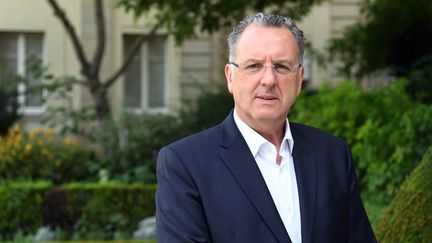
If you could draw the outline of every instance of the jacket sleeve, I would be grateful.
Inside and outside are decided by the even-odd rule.
[[[194,182],[183,161],[173,148],[168,147],[164,147],[159,153],[157,161],[157,174],[158,186],[156,194],[156,212],[157,234],[157,243],[195,242],[210,242],[210,236],[204,212],[200,198],[199,192]]]

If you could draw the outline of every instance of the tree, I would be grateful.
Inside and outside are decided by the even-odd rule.
[[[158,29],[163,28],[170,34],[174,36],[179,44],[186,38],[191,37],[196,34],[197,28],[201,31],[210,33],[223,27],[231,25],[234,20],[238,20],[244,17],[245,13],[249,10],[261,10],[266,8],[270,11],[277,10],[281,13],[298,18],[306,13],[314,3],[318,3],[323,0],[293,0],[289,1],[283,0],[268,0],[241,1],[221,0],[217,1],[209,0],[169,0],[165,1],[151,0],[136,0],[132,1],[124,0],[118,0],[118,5],[122,7],[127,11],[132,11],[136,18],[142,17],[151,10],[156,10],[155,19],[148,35],[142,36],[136,40],[121,66],[107,80],[102,80],[100,76],[100,69],[104,54],[105,48],[105,40],[106,30],[102,0],[94,0],[95,6],[95,18],[97,33],[97,41],[96,50],[91,60],[87,57],[73,25],[72,24],[65,11],[61,8],[56,0],[47,0],[54,12],[55,16],[59,19],[67,33],[73,45],[73,47],[80,64],[83,80],[74,80],[73,84],[79,84],[87,87],[94,100],[96,109],[96,115],[99,120],[110,119],[111,112],[107,96],[108,90],[125,71],[132,60],[134,53],[138,51],[143,41],[147,38],[152,38]]]
[[[432,16],[432,2],[429,0],[365,0],[363,8],[363,12],[365,17],[364,21],[356,24],[347,29],[343,36],[332,40],[329,48],[332,58],[338,58],[343,61],[339,67],[339,71],[348,76],[355,76],[359,78],[363,77],[373,72],[387,68],[392,68],[392,71],[398,76],[406,75],[414,64],[419,60],[428,56],[432,55]]]
[[[152,0],[119,0],[119,5],[124,7],[126,11],[132,11],[136,18],[142,17],[152,10],[157,9],[156,17],[161,26],[167,29],[168,32],[176,37],[177,41],[181,41],[186,38],[195,35],[197,30],[211,33],[225,27],[231,27],[233,24],[242,19],[251,11],[268,12],[272,12],[292,17],[294,19],[299,19],[307,13],[313,5],[322,2],[323,0],[241,0],[234,1],[230,0],[168,0],[164,1]]]
[[[100,75],[100,69],[105,49],[106,28],[105,23],[102,0],[94,0],[95,5],[96,27],[98,35],[97,36],[97,47],[92,59],[90,61],[85,54],[83,46],[79,39],[74,27],[65,12],[58,4],[56,0],[47,0],[54,11],[55,16],[60,20],[70,39],[72,41],[73,47],[79,61],[81,68],[81,73],[85,79],[81,81],[74,81],[77,83],[86,86],[89,90],[94,100],[96,109],[96,114],[99,119],[109,119],[111,112],[107,96],[107,91],[122,74],[124,73],[132,59],[134,53],[139,50],[140,45],[144,40],[145,36],[143,36],[134,43],[132,50],[126,57],[123,63],[118,70],[113,73],[110,77],[105,80],[101,80]],[[148,35],[153,36],[158,27],[156,24]]]

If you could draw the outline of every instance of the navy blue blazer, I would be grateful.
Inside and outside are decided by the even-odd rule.
[[[158,155],[157,166],[158,187],[156,197],[157,243],[198,242],[229,243],[254,243],[291,242],[267,187],[253,156],[235,123],[232,113],[220,124],[210,129],[182,139],[163,148]],[[349,149],[346,143],[317,129],[294,123],[289,123],[294,140],[293,154],[300,204],[302,242],[336,243],[341,242],[376,242],[375,238],[363,206],[357,187],[357,181]]]

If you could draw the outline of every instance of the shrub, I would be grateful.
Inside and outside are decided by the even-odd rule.
[[[336,88],[324,87],[313,95],[303,94],[299,98],[290,114],[290,120],[300,122],[321,128],[336,136],[343,138],[350,144],[358,175],[363,199],[370,218],[375,227],[381,212],[390,202],[403,180],[418,163],[432,140],[432,107],[413,101],[405,91],[406,80],[399,80],[389,85],[364,91],[357,87],[354,82],[346,81]]]
[[[432,174],[432,146],[425,154],[421,162],[405,181],[398,192],[390,207],[386,211],[379,224],[377,232],[377,236],[380,242],[429,242],[432,238],[432,181],[430,177]]]
[[[34,234],[39,227],[49,226],[59,232],[61,231],[63,240],[72,238],[81,239],[112,239],[117,237],[128,238],[137,227],[139,220],[155,214],[155,207],[154,203],[156,186],[151,185],[111,183],[91,184],[82,184],[77,183],[60,186],[54,186],[46,182],[29,183],[5,183],[0,186],[0,235],[0,239],[12,239],[16,232],[25,235]]]
[[[18,125],[9,131],[6,137],[0,138],[0,177],[6,180],[26,179],[35,180],[41,179],[49,180],[57,184],[70,181],[90,179],[95,177],[96,173],[91,170],[93,164],[96,160],[96,155],[95,151],[85,148],[86,144],[82,144],[80,140],[67,136],[63,138],[55,135],[52,129],[41,130],[40,128],[30,132],[25,131]]]
[[[409,78],[411,81],[407,86],[407,91],[416,99],[428,104],[432,104],[432,81],[431,83],[432,77],[432,55],[429,55],[418,60],[412,65],[409,74]]]
[[[156,181],[154,171],[155,159],[160,148],[183,135],[179,119],[175,116],[158,114],[154,115],[147,114],[143,115],[125,114],[123,118],[118,122],[107,123],[99,130],[94,135],[94,141],[101,146],[104,151],[104,155],[102,158],[103,162],[100,169],[106,169],[109,179],[124,182],[154,183]]]
[[[155,211],[155,186],[145,186],[138,184],[131,184],[133,185],[114,183],[106,184],[88,184],[84,185],[78,184],[72,184],[64,187],[68,192],[68,204],[73,208],[79,212],[79,217],[74,226],[74,237],[80,239],[113,239],[122,236],[121,238],[129,238],[137,226],[139,221],[146,217],[154,215]]]
[[[23,234],[28,234],[33,232],[39,228],[43,223],[42,206],[45,196],[46,190],[50,187],[50,183],[42,182],[34,183],[14,182],[16,183],[0,184],[0,235],[1,233],[0,239],[11,239],[17,231]]]
[[[180,118],[186,133],[190,134],[191,133],[203,130],[213,126],[223,121],[223,120],[229,113],[233,109],[234,105],[233,99],[231,94],[224,88],[219,88],[214,92],[206,92],[199,96],[194,105],[188,107],[181,112]]]
[[[205,93],[197,99],[196,105],[189,106],[180,112],[179,116],[168,114],[147,114],[139,115],[125,113],[119,122],[106,123],[103,127],[94,134],[94,139],[96,143],[100,144],[104,151],[104,162],[99,169],[107,169],[109,179],[125,182],[129,182],[152,183],[156,182],[155,173],[155,160],[160,149],[164,146],[176,140],[198,131],[214,125],[222,121],[233,107],[233,102],[230,94],[224,90],[212,93]]]
[[[17,95],[13,92],[9,92],[0,88],[0,118],[1,116],[0,123],[0,136],[7,134],[7,132],[12,125],[19,119],[18,110],[19,107]]]

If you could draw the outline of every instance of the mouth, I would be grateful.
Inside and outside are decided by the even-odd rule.
[[[272,95],[258,95],[257,98],[259,99],[268,101],[275,100],[278,98]]]

